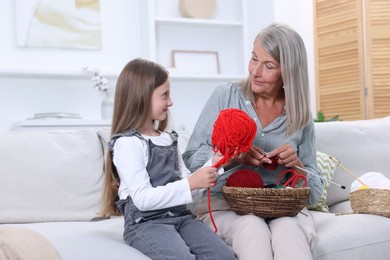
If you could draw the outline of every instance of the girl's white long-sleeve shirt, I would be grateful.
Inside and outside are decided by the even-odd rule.
[[[148,161],[148,145],[146,141],[134,136],[128,137],[121,137],[117,139],[113,148],[114,153],[113,162],[116,167],[120,180],[120,184],[118,194],[120,199],[126,199],[129,195],[138,209],[142,211],[161,209],[191,203],[193,197],[203,191],[204,189],[195,190],[191,192],[188,177],[192,174],[185,165],[178,148],[178,166],[179,180],[162,186],[154,187],[151,184],[149,175],[146,169]],[[163,132],[158,136],[147,136],[141,135],[147,140],[151,140],[155,145],[164,146],[171,145],[173,141],[169,133]],[[211,165],[211,159],[205,165]]]

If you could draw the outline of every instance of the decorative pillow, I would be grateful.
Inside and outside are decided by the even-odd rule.
[[[308,205],[307,208],[311,210],[319,211],[324,212],[329,212],[329,208],[326,202],[327,197],[328,189],[331,183],[329,181],[333,179],[337,166],[336,162],[335,162],[329,158],[329,155],[319,151],[317,151],[317,169],[319,173],[321,173],[324,180],[323,194],[320,200],[317,204]]]
[[[101,209],[101,199],[103,187],[103,155],[101,145],[95,130],[59,130],[55,132],[17,133],[5,133],[0,135],[0,223],[23,223],[59,221],[89,221],[99,216],[98,214]]]
[[[107,155],[108,149],[108,143],[110,140],[111,134],[111,130],[108,128],[101,128],[103,129],[98,129],[97,132],[100,142],[101,142],[103,151],[104,159],[105,160]]]

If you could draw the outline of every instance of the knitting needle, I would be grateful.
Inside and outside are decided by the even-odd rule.
[[[346,189],[347,188],[343,185],[341,185],[337,183],[327,179],[326,178],[319,175],[318,176],[319,178],[330,182],[339,187],[342,189]],[[293,166],[295,167],[310,174],[314,174],[314,173],[307,170],[298,166]],[[239,165],[235,167],[231,169],[230,169],[224,173],[228,172],[233,171],[241,167],[241,165]]]
[[[228,170],[227,170],[222,173],[219,173],[218,171],[218,175],[224,175],[222,174],[233,172],[238,169],[242,167],[242,165],[237,165],[239,166],[236,166]]]
[[[332,183],[337,186],[338,186],[342,189],[346,189],[347,188],[343,185],[341,185],[337,183],[325,178],[325,177],[318,175],[317,175],[319,178],[330,182],[331,183]],[[316,174],[305,169],[298,166],[293,166],[296,168],[306,172],[310,174]]]
[[[336,163],[348,173],[354,178],[358,181],[364,186],[368,186],[362,182],[359,178],[346,168],[337,160],[334,157],[330,156],[329,157],[329,158],[336,162]]]

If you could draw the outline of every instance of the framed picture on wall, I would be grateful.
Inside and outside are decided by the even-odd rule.
[[[172,50],[172,56],[173,66],[176,70],[178,74],[219,74],[220,70],[218,52],[214,51],[208,51],[186,50]]]

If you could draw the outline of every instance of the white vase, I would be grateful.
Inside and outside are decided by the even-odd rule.
[[[108,90],[105,93],[105,97],[102,101],[101,106],[101,115],[102,119],[112,119],[113,113],[113,109],[114,101],[112,91]]]

